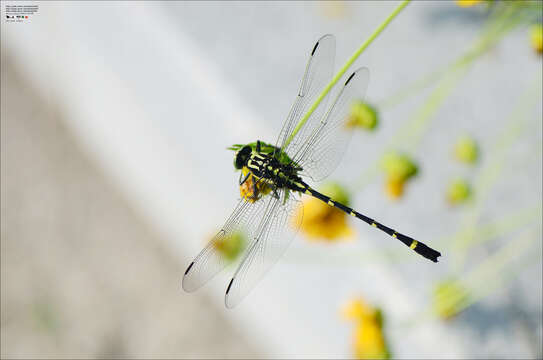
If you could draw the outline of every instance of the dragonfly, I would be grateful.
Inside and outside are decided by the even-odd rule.
[[[234,210],[221,229],[187,267],[182,282],[183,289],[189,293],[197,290],[233,261],[223,251],[228,242],[242,234],[248,240],[237,268],[226,289],[225,306],[231,309],[240,303],[284,253],[294,238],[301,224],[302,216],[295,216],[298,210],[304,212],[300,198],[302,194],[314,197],[384,232],[429,260],[436,262],[441,254],[423,243],[399,232],[315,190],[305,182],[304,177],[317,182],[327,177],[337,166],[345,151],[353,130],[348,126],[350,109],[353,101],[364,98],[369,80],[369,69],[361,67],[348,76],[337,94],[328,107],[328,94],[302,125],[298,125],[301,118],[310,108],[332,76],[335,56],[335,36],[325,35],[312,47],[299,90],[293,105],[274,145],[259,141],[244,145],[235,145],[234,167],[241,172],[239,181],[241,198]]]

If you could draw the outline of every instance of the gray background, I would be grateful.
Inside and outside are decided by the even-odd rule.
[[[479,60],[440,107],[413,152],[424,168],[400,203],[390,203],[383,194],[381,175],[354,195],[353,205],[369,215],[437,246],[445,253],[438,266],[418,259],[363,224],[355,224],[359,240],[332,246],[308,243],[300,235],[285,256],[237,310],[225,311],[222,303],[228,275],[221,276],[199,293],[190,295],[180,292],[180,279],[186,265],[229,213],[237,195],[231,155],[224,147],[258,138],[273,142],[292,102],[312,44],[324,33],[335,33],[337,40],[336,70],[396,6],[395,2],[330,3],[95,3],[40,3],[39,11],[26,24],[2,24],[2,357],[20,356],[297,357],[350,357],[352,327],[338,316],[340,305],[359,294],[382,307],[387,317],[387,336],[397,357],[541,357],[541,234],[537,228],[528,253],[536,254],[511,283],[505,284],[450,323],[419,316],[429,306],[433,284],[451,274],[455,254],[438,238],[455,233],[471,208],[452,209],[443,201],[445,184],[457,174],[475,180],[498,158],[503,169],[481,203],[480,224],[526,208],[541,206],[541,102],[527,112],[526,122],[514,144],[498,154],[494,142],[507,127],[508,115],[541,73],[541,60],[530,48],[526,29],[517,30]],[[354,64],[370,68],[369,101],[378,103],[432,70],[440,69],[465,52],[480,32],[484,16],[482,8],[462,9],[449,2],[414,2],[401,14]],[[381,154],[389,140],[425,100],[427,89],[398,106],[384,110],[379,132],[356,134],[346,155],[333,177],[350,185]],[[483,151],[482,161],[473,171],[451,160],[451,148],[458,136],[466,132],[476,136]],[[452,274],[461,277],[505,243],[516,239],[522,228],[473,253],[465,270]],[[521,266],[524,254],[511,254],[513,265]]]

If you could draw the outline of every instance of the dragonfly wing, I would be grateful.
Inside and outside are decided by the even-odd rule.
[[[316,109],[308,120],[305,126],[294,138],[286,148],[284,146],[288,138],[293,131],[299,120],[307,111],[317,98],[324,87],[330,80],[333,73],[335,53],[335,37],[332,35],[325,35],[319,39],[312,49],[311,55],[308,60],[297,97],[285,122],[275,145],[288,154],[292,154],[296,152],[300,144],[302,144],[307,134],[303,131],[307,125],[321,117],[326,107],[327,98],[324,99],[320,106]]]
[[[185,272],[182,283],[183,289],[188,292],[195,291],[226,267],[232,260],[228,259],[221,250],[220,244],[228,240],[229,237],[237,234],[238,232],[242,234],[248,239],[252,239],[256,231],[256,225],[263,216],[266,201],[262,200],[254,203],[247,202],[245,199],[241,199],[231,215],[221,229],[198,255],[190,265]]]
[[[369,70],[366,68],[359,68],[349,77],[331,105],[311,135],[295,155],[293,153],[293,161],[300,165],[304,169],[301,175],[307,175],[315,181],[321,180],[329,175],[337,166],[349,142],[352,132],[348,124],[351,107],[354,101],[364,99],[369,79]]]
[[[235,307],[254,287],[269,269],[278,261],[290,244],[300,226],[303,213],[303,208],[300,201],[294,198],[294,194],[282,190],[279,195],[279,199],[272,198],[267,208],[263,219],[257,230],[257,234],[253,241],[249,250],[238,268],[229,284],[226,292],[225,301],[226,307],[231,308]]]

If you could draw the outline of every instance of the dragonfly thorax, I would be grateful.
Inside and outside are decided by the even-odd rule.
[[[244,182],[249,179],[259,182],[261,186],[265,186],[275,190],[283,188],[288,188],[292,190],[298,190],[299,186],[294,185],[302,180],[297,173],[303,169],[295,165],[285,154],[280,155],[280,149],[262,142],[256,141],[254,146],[247,145],[242,147],[235,155],[234,164],[236,168],[242,171],[240,178],[240,188],[243,189],[248,185]],[[258,191],[253,191],[256,197]]]
[[[289,164],[281,164],[277,158],[272,154],[260,152],[252,152],[247,160],[245,166],[247,167],[254,177],[263,179],[272,185],[276,188],[292,187],[288,186],[293,182],[300,180],[295,167]]]

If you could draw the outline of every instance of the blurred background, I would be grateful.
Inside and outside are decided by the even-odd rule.
[[[399,3],[395,2],[17,2],[2,2],[1,51],[1,358],[73,357],[208,358],[542,358],[542,105],[541,96],[542,56],[541,2],[415,2],[406,7],[352,66],[370,68],[370,83],[351,145],[327,186],[345,193],[354,208],[441,251],[440,263],[430,263],[358,220],[340,218],[334,225],[317,218],[317,226],[338,226],[338,232],[312,235],[303,228],[285,255],[241,305],[233,310],[224,309],[224,293],[232,267],[193,295],[181,291],[181,279],[187,265],[228,216],[240,195],[228,145],[259,139],[273,143],[295,97],[308,56],[317,38],[329,32],[337,36],[336,72]],[[38,5],[36,12],[19,21],[8,21],[7,5]]]

